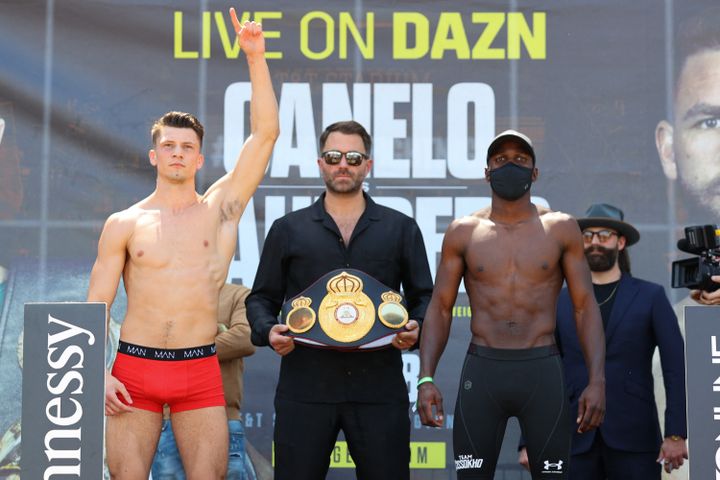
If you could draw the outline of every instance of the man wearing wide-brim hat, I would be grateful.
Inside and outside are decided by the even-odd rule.
[[[631,276],[627,247],[638,242],[641,236],[636,228],[624,221],[623,211],[612,205],[601,203],[590,206],[578,223],[582,231],[586,259],[590,267],[595,296],[602,315],[606,339],[606,412],[604,421],[598,429],[580,434],[574,433],[569,479],[648,480],[661,478],[661,465],[667,471],[680,467],[687,456],[686,432],[684,364],[684,347],[677,319],[662,286]],[[570,399],[574,404],[587,382],[587,371],[575,328],[574,315],[567,289],[563,289],[558,302],[557,317],[557,337],[562,350],[566,385]],[[653,392],[651,361],[656,345],[659,349],[666,390],[665,433],[662,438]]]

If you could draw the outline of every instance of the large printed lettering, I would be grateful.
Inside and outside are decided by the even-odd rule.
[[[519,12],[472,12],[468,23],[467,13],[453,12],[443,12],[439,14],[434,34],[431,34],[431,23],[428,17],[418,12],[394,12],[393,17],[393,58],[405,60],[426,58],[429,52],[431,59],[436,60],[452,57],[463,60],[508,59],[519,59],[522,55],[522,45],[526,49],[528,58],[540,60],[546,58],[546,14],[542,12],[533,12],[531,28],[524,14]],[[500,48],[503,27],[505,27],[506,48]]]
[[[92,346],[95,342],[95,337],[93,333],[85,329],[59,319],[53,317],[49,315],[48,318],[48,324],[55,324],[65,328],[56,334],[48,334],[48,348],[59,342],[62,342],[74,336],[83,334],[88,336],[87,344]]]
[[[538,60],[546,59],[546,12],[533,12],[530,21],[523,12],[441,12],[435,20],[420,12],[394,12],[391,19],[376,22],[392,26],[392,49],[387,51],[397,60],[414,60],[428,58],[435,60],[454,58],[461,60],[521,59],[524,50],[528,58]],[[363,60],[375,60],[375,36],[376,14],[370,11],[355,15],[345,11],[331,13],[314,9],[301,15],[299,22],[299,51],[306,59],[318,61],[334,58],[345,60],[352,57],[349,53],[353,48]],[[199,20],[190,12],[175,11],[173,21],[173,58],[178,59],[207,59],[212,57],[213,36],[217,36],[225,59],[238,59],[240,50],[225,11],[201,11]],[[243,11],[239,16],[241,23],[251,19],[264,25],[265,38],[270,39],[281,39],[282,32],[269,27],[266,21],[283,20],[283,11],[265,11],[253,12]],[[195,31],[187,26],[193,22],[199,23],[199,46],[189,46],[186,37],[194,38]],[[266,58],[283,59],[283,51],[272,51],[270,47],[266,53]]]
[[[47,335],[47,362],[48,368],[46,388],[54,396],[46,403],[45,416],[56,427],[48,431],[44,440],[45,448],[44,452],[50,464],[44,471],[44,480],[57,476],[72,475],[79,476],[81,463],[81,428],[71,428],[80,422],[83,416],[83,404],[71,395],[82,395],[84,382],[82,371],[85,354],[81,346],[70,342],[78,343],[84,334],[87,345],[95,344],[95,337],[92,332],[68,322],[48,315],[48,325],[61,328]],[[52,464],[56,460],[61,460],[61,464]],[[68,460],[74,460],[73,464],[68,464]]]
[[[193,50],[184,43],[184,34],[185,28],[184,15],[182,11],[174,11],[174,31],[173,56],[177,59],[196,59],[201,58],[206,59],[211,58],[212,33],[216,32],[219,37],[225,57],[229,59],[237,59],[240,53],[240,48],[230,22],[225,20],[227,14],[223,11],[217,11],[213,12],[207,11],[202,12],[201,21],[200,50]],[[238,12],[239,21],[243,23],[251,19],[263,25],[263,32],[266,39],[277,39],[281,37],[281,32],[272,30],[266,20],[282,20],[282,12],[276,11],[265,11],[249,12]],[[282,59],[282,52],[267,49],[265,56],[269,59]]]
[[[340,120],[355,119],[373,132],[374,170],[367,180],[375,200],[416,219],[423,233],[429,263],[434,277],[445,230],[449,221],[489,205],[489,198],[474,193],[478,185],[484,185],[485,151],[495,133],[495,97],[491,87],[483,83],[459,83],[451,86],[447,94],[447,128],[439,132],[433,121],[435,115],[433,85],[428,83],[353,83],[323,83],[321,102],[313,103],[310,83],[284,83],[280,89],[279,110],[281,134],[276,144],[266,179],[246,209],[239,225],[238,252],[230,267],[227,280],[252,284],[264,238],[274,221],[287,213],[310,205],[323,190],[316,163],[318,152],[317,137],[324,126]],[[225,93],[224,164],[226,171],[232,170],[249,129],[249,120],[244,113],[251,94],[249,82],[230,84]],[[460,179],[462,184],[445,188],[441,184],[429,184],[428,179]],[[313,104],[321,107],[321,123],[316,125]],[[406,196],[382,193],[400,187]],[[298,194],[298,191],[316,190],[316,195]],[[534,202],[547,206],[545,199],[533,197]],[[264,232],[258,232],[258,221],[264,222]],[[398,111],[406,112],[405,119]]]
[[[352,84],[352,100],[347,85],[332,83],[322,84],[322,118],[316,129],[310,83],[284,83],[281,88],[279,101],[280,135],[276,144],[270,166],[270,178],[319,178],[315,161],[318,155],[317,134],[322,127],[341,119],[355,119],[371,130],[374,140],[373,157],[376,161],[373,174],[377,178],[387,179],[434,178],[448,178],[448,173],[455,178],[480,180],[484,178],[485,151],[495,133],[495,99],[493,89],[483,83],[459,83],[451,87],[446,100],[448,121],[446,132],[433,131],[433,84],[379,83],[372,85],[362,83]],[[225,93],[224,130],[224,166],[227,171],[232,170],[249,128],[248,119],[244,116],[245,106],[250,100],[250,82],[240,82],[229,85]],[[438,142],[446,146],[447,158],[432,155]],[[410,130],[407,122],[396,110],[409,108],[412,121]],[[396,154],[396,143],[411,145],[404,154]],[[472,117],[467,114],[471,109],[474,113]]]
[[[337,47],[339,59],[348,59],[348,32],[352,37],[363,59],[374,59],[374,12],[366,12],[365,17],[362,22],[358,22],[347,12],[340,12],[338,15],[337,28],[335,19],[330,14],[320,11],[315,11],[305,14],[300,21],[300,51],[310,60],[322,60],[328,58],[336,51],[335,38],[335,33],[337,29],[339,38]],[[318,42],[323,46],[320,51],[312,49],[310,36],[311,24],[315,27],[312,31],[324,31],[324,38]],[[364,23],[365,37],[363,38],[358,23]]]

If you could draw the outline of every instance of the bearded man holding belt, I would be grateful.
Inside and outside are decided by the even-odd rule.
[[[343,431],[360,480],[409,480],[410,430],[407,388],[403,374],[401,351],[414,346],[418,339],[419,327],[432,291],[432,283],[425,247],[419,227],[412,218],[378,204],[362,190],[362,184],[372,167],[370,135],[358,122],[346,121],[329,125],[319,139],[320,157],[317,161],[326,190],[312,206],[291,213],[275,221],[267,235],[252,291],[246,303],[252,330],[252,340],[257,346],[270,345],[282,358],[275,400],[276,419],[274,428],[275,480],[316,480],[325,478],[338,433]],[[396,291],[403,289],[410,321],[392,337],[391,347],[369,351],[343,351],[308,347],[286,334],[290,328],[298,331],[309,327],[312,313],[287,324],[278,324],[277,314],[283,304],[314,287],[335,284],[322,278],[337,269],[355,269]],[[351,313],[355,307],[345,302],[342,315]],[[358,284],[357,280],[346,276],[343,285]],[[354,318],[339,318],[351,327]],[[312,299],[313,305],[321,302],[317,297]],[[366,277],[365,284],[376,281]]]

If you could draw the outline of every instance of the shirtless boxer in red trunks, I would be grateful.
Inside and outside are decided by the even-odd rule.
[[[263,177],[278,131],[278,110],[265,57],[264,37],[259,23],[247,22],[241,26],[232,8],[231,16],[240,44],[247,58],[252,88],[251,111],[251,134],[242,148],[235,168],[216,182],[202,195],[196,194],[194,177],[205,161],[201,152],[203,127],[193,115],[172,111],[159,119],[152,128],[153,149],[149,153],[150,163],[157,168],[157,184],[154,193],[132,206],[109,217],[99,240],[98,255],[91,274],[88,300],[112,304],[122,275],[128,299],[127,314],[122,325],[118,355],[112,373],[106,373],[105,407],[107,418],[106,437],[108,466],[114,479],[136,479],[148,477],[161,429],[163,403],[170,404],[172,426],[188,479],[223,479],[227,468],[228,432],[221,378],[214,344],[219,291],[224,283],[235,251],[238,225],[242,212]]]

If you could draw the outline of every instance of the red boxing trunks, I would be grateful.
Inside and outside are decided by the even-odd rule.
[[[129,344],[121,341],[111,374],[122,382],[130,395],[133,402],[131,406],[145,410],[162,413],[164,403],[168,404],[172,413],[215,406],[225,406],[225,400],[220,369],[214,345],[180,349],[160,349]],[[118,395],[121,401],[127,404],[122,395]]]

